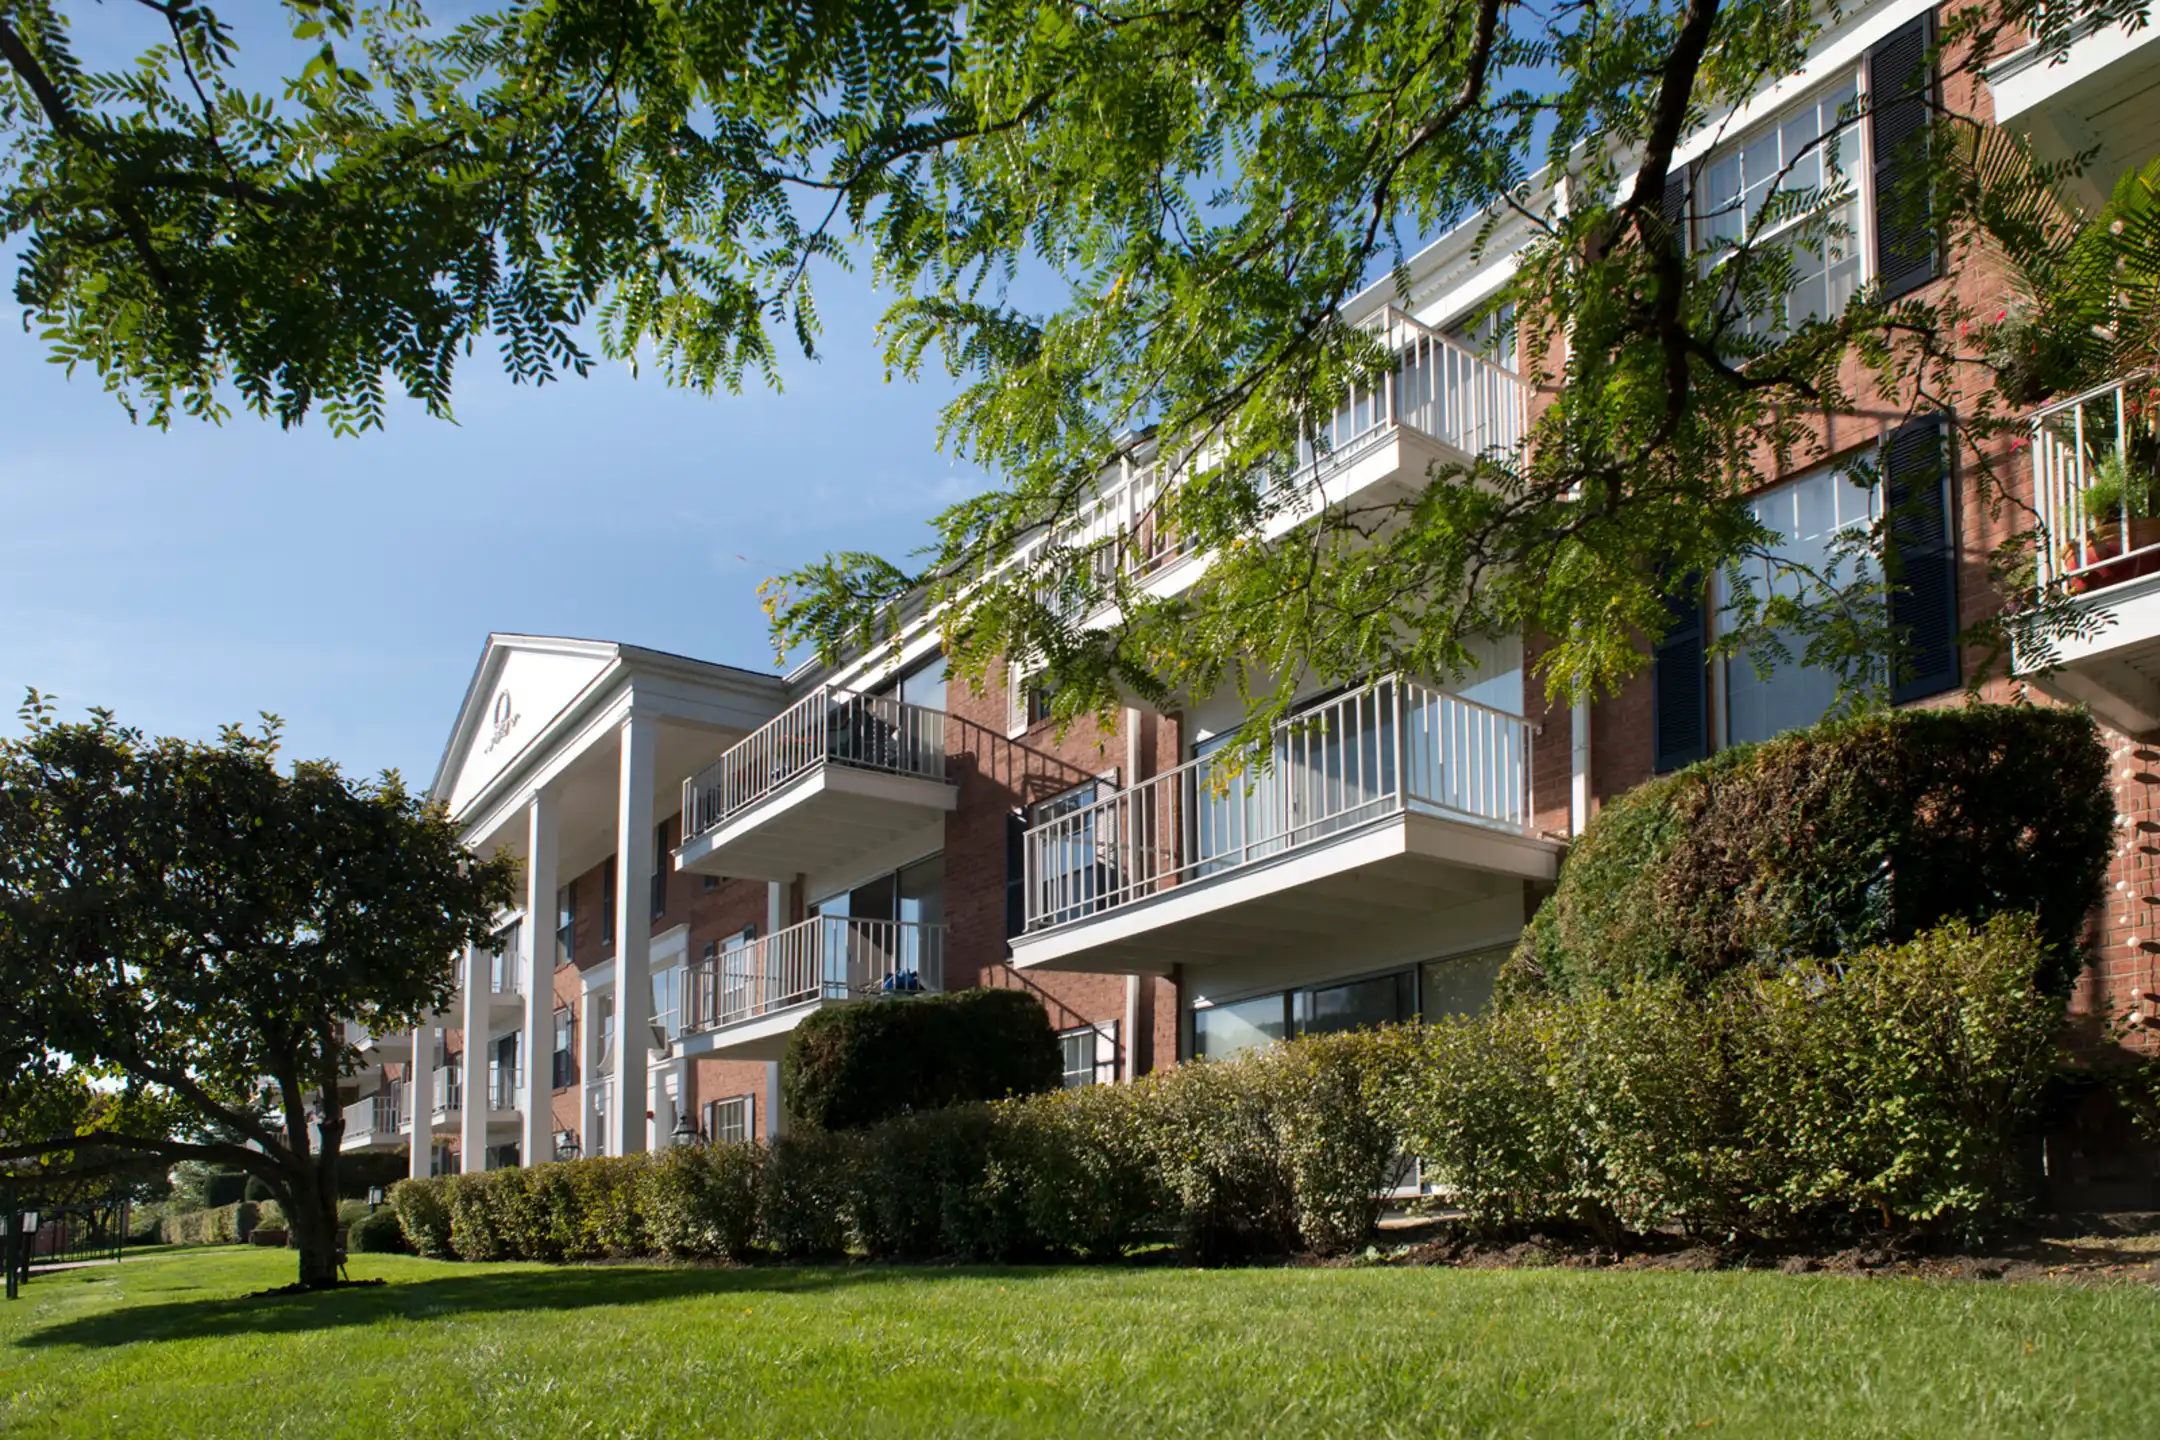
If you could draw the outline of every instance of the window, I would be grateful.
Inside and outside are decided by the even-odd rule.
[[[490,958],[490,989],[497,994],[519,993],[520,987],[518,982],[521,924],[514,922],[497,934]]]
[[[947,697],[947,664],[944,656],[940,653],[919,662],[902,676],[890,691],[895,697],[904,703],[943,712]]]
[[[1465,348],[1505,370],[1516,369],[1517,336],[1516,309],[1512,301],[1451,328],[1446,335]]]
[[[1030,829],[1052,826],[1038,836],[1035,852],[1037,862],[1033,915],[1040,924],[1055,925],[1093,914],[1103,893],[1112,887],[1109,868],[1098,848],[1098,841],[1114,843],[1114,836],[1097,834],[1101,815],[1091,810],[1107,789],[1101,781],[1090,781],[1032,806]]]
[[[653,1025],[657,1032],[660,1043],[665,1044],[680,1033],[683,1017],[682,1010],[684,966],[679,962],[653,971],[651,975]]]
[[[558,1007],[554,1012],[554,1036],[552,1062],[552,1084],[554,1089],[563,1089],[577,1083],[578,1073],[576,1058],[576,1016],[572,1007]]]
[[[706,893],[713,893],[719,889],[722,877],[711,874],[703,874],[699,877],[701,892]]]
[[[1483,1012],[1491,1002],[1501,967],[1511,952],[1507,946],[1430,962],[1423,966],[1420,973],[1421,1015],[1428,1020]]]
[[[598,1003],[599,1043],[598,1068],[602,1074],[612,1074],[613,1050],[615,1034],[615,1013],[614,996],[610,993],[599,997]]]
[[[1406,1021],[1415,1014],[1415,976],[1410,970],[1357,981],[1293,992],[1294,1033],[1301,1035],[1332,1033]]]
[[[656,827],[650,883],[650,906],[652,918],[657,919],[665,915],[667,908],[667,884],[670,853],[668,822],[663,821]]]
[[[1232,1003],[1193,1010],[1194,1056],[1204,1060],[1220,1060],[1253,1048],[1282,1040],[1289,1033],[1287,992],[1278,992]]]
[[[1836,468],[1824,468],[1759,493],[1750,504],[1756,518],[1777,537],[1768,556],[1719,573],[1713,609],[1722,616],[1733,606],[1743,585],[1761,600],[1778,594],[1800,600],[1825,592],[1795,565],[1840,588],[1874,579],[1872,556],[1854,549],[1865,542],[1877,510],[1874,488],[1857,484]],[[1725,664],[1726,742],[1758,741],[1820,720],[1836,702],[1840,678],[1832,668],[1802,664],[1801,642],[1788,641],[1789,658],[1774,661],[1767,674],[1759,673],[1752,657],[1736,654]]]
[[[707,1143],[742,1143],[755,1139],[754,1116],[755,1096],[747,1094],[708,1102],[703,1108],[701,1134]]]
[[[1116,1082],[1119,1054],[1117,1037],[1118,1025],[1113,1021],[1098,1025],[1081,1026],[1060,1032],[1059,1039],[1062,1058],[1063,1086],[1069,1089]]]
[[[514,1032],[501,1038],[494,1046],[490,1059],[490,1088],[492,1108],[498,1110],[515,1110],[521,1108],[521,1075],[518,1057],[518,1035]]]
[[[1839,314],[1863,281],[1862,142],[1858,121],[1858,77],[1855,71],[1718,150],[1696,172],[1693,203],[1695,242],[1706,271],[1716,268],[1742,242],[1760,247],[1791,231],[1792,282],[1781,311],[1736,317],[1743,331],[1765,337],[1780,335],[1812,319],[1827,319]],[[1812,221],[1814,228],[1806,239],[1797,232]]]
[[[574,882],[559,887],[557,898],[557,966],[573,964],[575,959],[574,948],[576,920],[576,886]]]
[[[600,943],[603,949],[612,948],[615,942],[618,868],[619,856],[611,855],[605,863],[602,874],[602,903]]]

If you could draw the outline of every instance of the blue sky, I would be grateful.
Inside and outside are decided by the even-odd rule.
[[[369,772],[394,765],[419,784],[430,778],[485,635],[496,628],[622,640],[758,668],[774,664],[755,591],[759,580],[837,547],[906,551],[927,539],[927,518],[983,481],[936,449],[936,416],[950,385],[886,383],[872,330],[883,303],[860,278],[829,276],[822,291],[826,357],[787,365],[785,391],[702,397],[616,367],[545,389],[511,386],[482,354],[461,373],[455,426],[402,407],[385,433],[339,440],[318,424],[294,433],[248,418],[160,431],[134,425],[90,377],[70,381],[16,325],[0,335],[0,691],[13,703],[29,685],[55,694],[68,712],[97,703],[154,732],[197,736],[268,709],[286,718],[291,749]]]

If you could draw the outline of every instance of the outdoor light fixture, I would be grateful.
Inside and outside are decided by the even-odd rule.
[[[671,1134],[671,1143],[677,1147],[693,1146],[699,1139],[698,1133],[687,1112],[679,1114]]]
[[[385,1191],[382,1185],[372,1185],[367,1190],[366,1201],[370,1209],[371,1213],[385,1202]]]
[[[555,1142],[555,1159],[563,1161],[579,1159],[581,1148],[577,1135],[567,1128],[556,1133]]]

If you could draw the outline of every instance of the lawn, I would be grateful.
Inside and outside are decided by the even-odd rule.
[[[302,1298],[240,1299],[292,1275],[288,1254],[228,1248],[34,1278],[18,1303],[0,1302],[0,1433],[42,1436],[363,1437],[659,1435],[788,1436],[1243,1436],[1658,1435],[1697,1430],[1756,1435],[2151,1435],[2147,1378],[2160,1364],[2160,1297],[2153,1289],[1779,1275],[1408,1269],[806,1269],[708,1270],[625,1267],[464,1266],[393,1257],[355,1256],[354,1275],[387,1277],[389,1286]]]

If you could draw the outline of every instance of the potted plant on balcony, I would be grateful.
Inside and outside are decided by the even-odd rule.
[[[2160,462],[2160,444],[2141,415],[2133,415],[2128,428],[2128,447],[2112,449],[2091,473],[2093,477],[2083,491],[2084,535],[2064,543],[2062,559],[2065,572],[2072,575],[2072,587],[2083,593],[2160,570]]]

